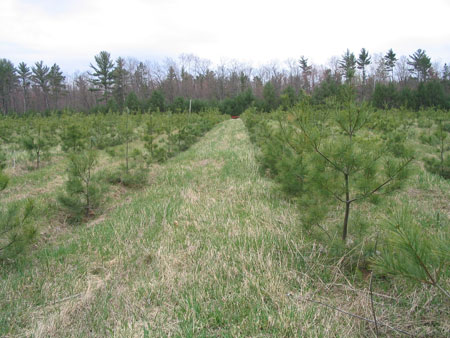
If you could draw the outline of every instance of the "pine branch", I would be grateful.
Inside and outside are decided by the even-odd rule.
[[[413,160],[415,159],[412,157],[403,165],[400,168],[396,173],[388,178],[385,182],[381,184],[370,192],[363,195],[359,197],[353,198],[355,199],[350,200],[350,202],[353,202],[358,200],[368,198],[366,197],[370,196],[395,179],[398,174]]]
[[[14,243],[17,242],[17,238],[15,237],[12,241],[5,246],[4,247],[0,247],[0,251],[2,251],[10,246]]]

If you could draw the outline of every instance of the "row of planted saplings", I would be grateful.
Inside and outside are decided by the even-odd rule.
[[[449,293],[441,285],[440,280],[446,273],[442,268],[448,264],[448,248],[450,244],[446,228],[441,225],[433,227],[433,231],[421,225],[406,205],[395,206],[395,201],[389,197],[409,184],[415,154],[405,141],[400,124],[395,130],[374,129],[373,125],[378,121],[368,106],[349,103],[342,106],[327,110],[318,110],[306,105],[287,112],[278,112],[271,114],[261,114],[250,109],[242,116],[251,138],[260,150],[259,156],[262,172],[277,181],[287,197],[299,206],[302,224],[308,233],[323,242],[324,250],[351,269],[362,266],[381,273],[398,275],[434,286],[449,298]],[[443,121],[438,119],[433,135],[439,148],[439,159],[435,158],[438,175],[445,166],[442,145],[447,138]],[[365,222],[360,214],[356,213],[358,205],[370,211],[368,202],[375,204],[386,217],[383,221],[374,224],[369,216]],[[355,213],[360,219],[352,218]]]
[[[70,223],[80,223],[99,214],[110,184],[119,184],[126,187],[138,188],[146,185],[150,166],[154,163],[161,163],[180,152],[187,149],[216,124],[225,118],[216,114],[200,115],[145,115],[135,116],[126,111],[122,114],[90,116],[79,115],[62,118],[36,118],[28,120],[29,124],[21,128],[28,131],[20,136],[16,133],[11,133],[4,139],[9,147],[16,142],[29,152],[37,168],[41,167],[52,155],[67,158],[67,179],[64,186],[64,191],[57,195],[57,199]],[[8,251],[17,250],[34,237],[36,230],[27,220],[34,206],[30,201],[25,209],[14,206],[0,210],[2,214],[0,225],[0,253]],[[8,161],[7,156],[2,156],[0,163],[0,191],[5,191],[9,178],[2,172]],[[103,163],[107,164],[105,169],[100,168]],[[105,156],[101,156],[103,150]]]

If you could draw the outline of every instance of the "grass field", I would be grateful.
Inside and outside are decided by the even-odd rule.
[[[372,319],[367,276],[348,273],[336,262],[331,263],[322,246],[317,244],[304,233],[299,223],[299,210],[278,192],[273,181],[260,175],[255,157],[255,150],[241,120],[229,120],[218,125],[194,146],[163,164],[152,166],[148,184],[143,190],[114,191],[104,214],[86,225],[70,226],[56,218],[50,202],[61,188],[61,163],[57,162],[40,170],[14,179],[3,198],[10,199],[20,191],[26,197],[27,191],[46,207],[35,217],[40,225],[41,236],[29,253],[15,264],[4,264],[0,271],[0,336],[66,337],[95,336],[145,337],[164,336],[187,337],[231,337],[240,336],[263,337],[323,337],[374,336],[374,325],[323,305],[327,304],[366,318]],[[449,332],[448,307],[435,306],[435,291],[425,286],[412,290],[393,280],[374,280],[374,304],[382,335],[394,336],[400,334],[386,327],[383,323],[419,335],[440,336]],[[430,208],[440,208],[435,203],[449,201],[449,185],[425,173],[415,176],[416,184],[402,195],[406,198],[415,192],[418,203],[423,199]],[[424,191],[435,197],[434,202]]]

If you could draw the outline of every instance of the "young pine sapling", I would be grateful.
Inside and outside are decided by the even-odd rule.
[[[369,120],[369,108],[365,106],[357,106],[351,102],[329,114],[323,114],[322,119],[317,119],[318,114],[306,106],[299,113],[292,129],[297,136],[304,144],[300,147],[293,145],[292,149],[297,152],[302,151],[305,157],[307,170],[303,179],[304,190],[300,199],[307,207],[310,221],[317,223],[325,216],[331,200],[343,205],[345,209],[343,217],[342,238],[345,242],[347,237],[350,212],[353,203],[376,198],[379,193],[392,191],[398,189],[408,176],[407,168],[413,159],[408,153],[397,159],[388,156],[381,141],[370,135],[365,128]]]
[[[41,159],[44,155],[48,155],[47,151],[54,145],[54,140],[48,127],[44,126],[44,122],[40,120],[35,120],[33,126],[29,129],[25,130],[26,135],[24,136],[22,140],[24,147],[29,153],[31,159],[36,161],[36,169],[39,169],[41,165]]]
[[[450,148],[450,137],[448,137],[448,133],[445,129],[445,125],[443,121],[439,119],[437,126],[437,128],[433,134],[432,139],[436,140],[437,149],[438,155],[438,159],[435,157],[428,157],[424,159],[426,169],[430,172],[441,176],[447,179],[450,179],[450,155],[446,154]]]
[[[65,193],[59,195],[58,200],[63,207],[70,215],[72,220],[77,223],[94,215],[101,203],[102,197],[102,188],[97,177],[94,176],[94,170],[97,163],[98,154],[93,145],[93,141],[91,140],[89,148],[77,153],[69,153],[68,179],[65,185]]]
[[[31,214],[34,206],[31,200],[27,200],[26,204],[23,210],[17,204],[7,207],[0,207],[0,258],[5,257],[9,257],[20,252],[32,241],[36,234],[36,228],[30,225],[27,221]],[[3,173],[0,167],[0,192],[6,189],[9,180],[7,176]]]

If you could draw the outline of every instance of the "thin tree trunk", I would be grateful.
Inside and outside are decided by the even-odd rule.
[[[27,95],[26,90],[27,89],[23,88],[23,113],[25,113],[27,109],[27,101],[26,97]]]
[[[88,173],[88,177],[86,181],[86,209],[85,216],[88,217],[89,217],[90,209],[91,209],[90,202],[89,185],[90,181],[90,168],[89,166]]]
[[[440,154],[440,172],[441,176],[443,176],[444,170],[444,139],[441,134],[441,136]],[[443,130],[441,130],[441,132],[442,134]],[[442,126],[441,127],[442,129]]]
[[[126,171],[127,175],[129,171],[129,161],[128,157],[129,151],[129,111],[127,110],[126,128]]]
[[[49,94],[45,93],[44,94],[45,105],[47,110],[49,109],[48,95]]]
[[[87,182],[86,187],[86,209],[85,216],[87,217],[89,216],[90,208],[90,203],[89,186],[89,182]]]
[[[343,228],[343,232],[342,237],[343,241],[345,241],[347,236],[348,223],[350,208],[351,200],[350,202],[349,189],[349,179],[348,174],[344,174],[345,181],[346,199],[345,204],[346,202],[346,208],[345,212]]]

